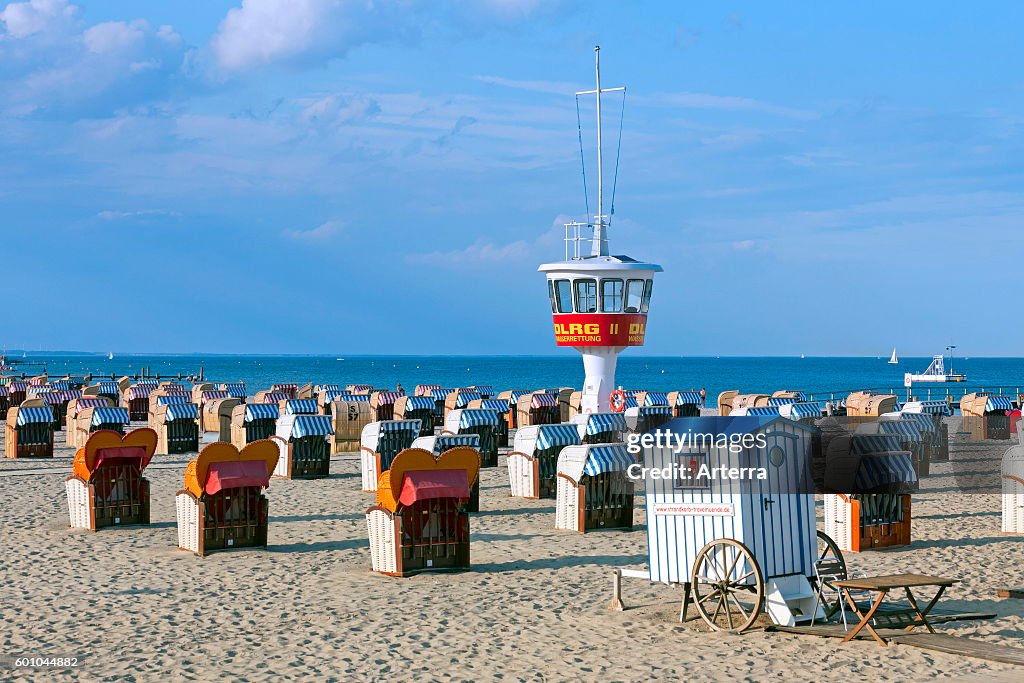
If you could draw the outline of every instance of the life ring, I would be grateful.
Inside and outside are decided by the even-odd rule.
[[[611,392],[609,399],[610,407],[612,411],[620,413],[624,411],[626,407],[626,395],[624,391],[620,389],[618,389]]]

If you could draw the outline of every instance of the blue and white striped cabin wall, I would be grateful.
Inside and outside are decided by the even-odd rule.
[[[647,523],[651,580],[666,583],[688,583],[697,553],[712,540],[730,538],[743,543],[755,557],[765,578],[792,574],[813,575],[813,563],[817,548],[814,494],[782,493],[777,491],[799,491],[811,481],[811,434],[814,430],[795,422],[780,419],[770,423],[762,430],[767,436],[767,449],[752,448],[731,454],[726,447],[707,450],[708,467],[767,467],[769,480],[716,480],[710,489],[675,489],[673,480],[645,478]],[[669,515],[655,513],[659,504],[724,504],[732,507],[732,515]],[[677,457],[672,448],[644,448],[643,467],[668,468]],[[773,445],[782,446],[786,456],[780,467],[768,463],[767,454]],[[766,496],[775,501],[767,514],[762,501]]]

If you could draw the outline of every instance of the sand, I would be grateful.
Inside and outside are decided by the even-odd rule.
[[[305,680],[642,680],[922,680],[933,677],[1024,681],[1024,668],[914,649],[756,631],[738,635],[707,632],[699,620],[678,624],[680,589],[633,580],[624,581],[625,612],[609,611],[611,567],[642,567],[647,560],[642,497],[638,497],[635,530],[580,534],[553,530],[555,502],[510,499],[505,466],[482,470],[481,513],[471,516],[473,572],[398,578],[371,574],[364,513],[372,497],[359,491],[358,461],[353,454],[333,458],[330,479],[303,481],[273,480],[270,490],[269,549],[226,551],[199,558],[177,549],[174,495],[180,489],[187,456],[157,456],[146,473],[152,485],[152,525],[89,532],[69,530],[63,483],[71,468],[71,451],[61,448],[52,461],[0,460],[0,507],[5,553],[2,573],[0,676],[9,680],[238,680],[300,679]],[[998,494],[951,494],[953,464],[936,464],[914,499],[912,547],[846,555],[852,571],[869,574],[914,571],[963,579],[943,599],[942,608],[997,613],[996,620],[943,624],[940,631],[1024,647],[1024,601],[996,598],[997,588],[1024,585],[1024,539],[1001,535]],[[78,657],[77,669],[12,670],[14,656]],[[1001,453],[1007,443],[989,442],[960,453],[960,466],[979,448]]]

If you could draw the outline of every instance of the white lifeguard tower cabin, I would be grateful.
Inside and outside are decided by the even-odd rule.
[[[661,266],[610,252],[608,233],[614,211],[614,182],[609,213],[605,214],[602,139],[602,94],[625,93],[625,88],[602,89],[600,79],[599,50],[595,49],[596,89],[580,92],[575,96],[595,95],[597,126],[597,213],[591,217],[588,203],[588,222],[572,222],[565,225],[565,257],[563,261],[543,264],[537,269],[546,274],[556,345],[576,348],[583,357],[585,377],[580,408],[582,414],[610,411],[610,392],[616,389],[615,376],[617,357],[628,346],[643,346],[655,272],[663,271]]]

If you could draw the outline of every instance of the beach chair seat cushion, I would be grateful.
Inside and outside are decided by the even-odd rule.
[[[397,501],[402,505],[410,506],[417,502],[440,498],[453,498],[468,500],[470,496],[470,491],[465,470],[442,470],[407,471],[403,479],[401,492]]]
[[[250,486],[263,487],[269,486],[269,474],[264,460],[249,460],[247,461],[232,461],[212,463],[208,466],[205,492],[211,495],[227,489],[238,488]]]

